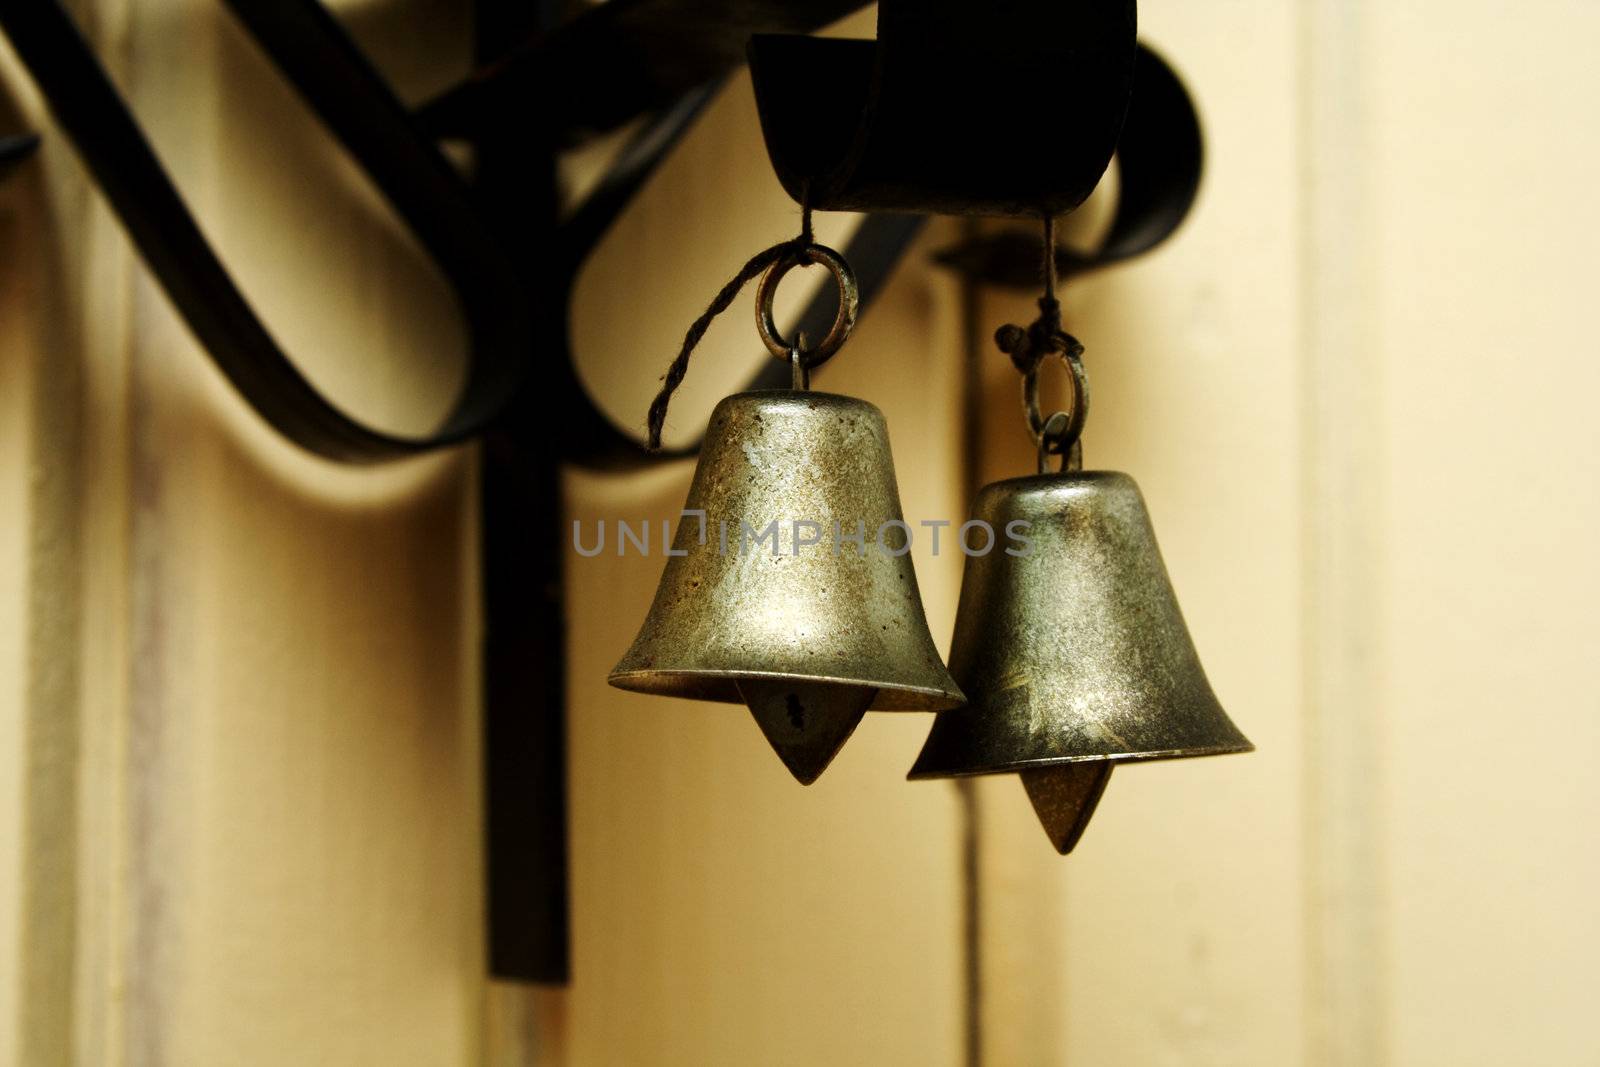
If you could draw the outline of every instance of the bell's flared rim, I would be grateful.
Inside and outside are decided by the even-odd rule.
[[[1002,763],[964,768],[924,766],[920,759],[907,774],[907,780],[923,780],[963,778],[1013,773],[1045,767],[1091,762],[1130,763],[1150,762],[1210,756],[1247,753],[1255,750],[1254,743],[1242,738],[1238,742],[1141,752],[1029,758],[1006,761]]]
[[[736,684],[741,681],[788,682],[815,684],[834,684],[844,687],[877,689],[878,693],[868,710],[937,712],[955,709],[966,704],[966,698],[952,681],[947,688],[914,685],[895,681],[844,677],[835,675],[749,670],[641,669],[614,670],[607,678],[609,685],[626,691],[732,704],[746,703]]]

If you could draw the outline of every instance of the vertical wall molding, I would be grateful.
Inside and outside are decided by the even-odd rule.
[[[7,939],[5,1017],[0,1019],[0,1064],[107,1062],[84,1048],[82,1029],[86,944],[96,934],[85,917],[94,911],[92,884],[85,871],[90,820],[84,807],[98,784],[87,767],[85,713],[95,703],[86,674],[85,645],[97,622],[87,609],[94,556],[87,538],[87,521],[98,505],[90,474],[91,446],[87,444],[98,363],[89,356],[97,323],[84,240],[94,225],[95,200],[65,144],[47,136],[37,157],[9,180],[0,217],[6,276],[0,280],[0,345],[18,386],[0,412],[18,428],[8,440],[5,477],[13,481],[3,519],[17,524],[19,582],[5,591],[14,600],[20,657],[9,664],[15,708],[0,778],[13,793],[15,822],[0,831],[15,836],[14,868],[0,876],[14,879],[14,941]],[[7,108],[23,114],[21,128],[49,129],[46,110],[8,51],[2,58]]]
[[[1379,612],[1382,524],[1378,472],[1383,468],[1380,356],[1374,341],[1372,276],[1373,202],[1369,190],[1368,106],[1365,97],[1366,5],[1345,0],[1303,0],[1299,28],[1302,291],[1303,529],[1306,832],[1309,1041],[1313,1063],[1370,1067],[1386,1062],[1381,876],[1379,719],[1381,698]]]
[[[47,279],[51,255],[38,255],[24,285],[32,290],[26,305],[41,309],[31,334],[34,361],[28,468],[25,685],[23,692],[21,904],[19,1063],[65,1063],[72,1050],[72,1009],[78,905],[78,769],[80,740],[78,655],[81,452],[79,445],[81,365],[75,320],[76,292],[53,290]],[[34,254],[49,248],[48,226],[29,227],[35,237],[24,245]]]
[[[62,298],[48,310],[59,338],[47,356],[51,367],[70,367],[75,386],[72,438],[59,452],[73,457],[72,542],[75,550],[73,581],[55,594],[69,600],[76,620],[70,644],[63,642],[53,652],[75,672],[70,718],[76,737],[74,766],[62,775],[74,792],[71,847],[75,852],[72,934],[73,983],[61,1009],[72,1063],[123,1064],[129,1062],[122,1041],[127,1013],[127,913],[123,900],[130,854],[125,822],[127,785],[126,733],[131,661],[128,470],[130,298],[139,267],[118,221],[97,192],[64,137],[46,138],[51,159],[47,216],[54,232],[40,262],[54,263]],[[76,15],[103,60],[119,79],[128,74],[128,0],[97,0],[78,5]]]
[[[126,1014],[128,910],[124,907],[131,858],[126,823],[129,771],[127,753],[131,678],[134,672],[130,569],[129,420],[130,302],[138,266],[117,221],[103,202],[85,211],[82,261],[73,275],[83,291],[84,410],[82,492],[79,511],[82,569],[79,605],[82,619],[78,654],[80,683],[79,885],[77,979],[74,996],[74,1051],[79,1063],[118,1064],[127,1062],[122,1041]]]

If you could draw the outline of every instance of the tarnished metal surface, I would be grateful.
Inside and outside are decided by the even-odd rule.
[[[863,400],[824,393],[777,391],[736,394],[723,400],[714,411],[684,511],[705,511],[704,539],[696,515],[681,519],[664,573],[643,629],[608,679],[619,688],[699,699],[743,702],[748,683],[807,683],[811,688],[793,690],[803,705],[819,693],[812,683],[878,691],[870,706],[877,710],[937,710],[958,706],[964,698],[942,663],[925,621],[907,544],[883,415]],[[761,688],[754,707],[788,707],[787,694]],[[844,539],[864,530],[863,545],[834,536],[837,529]]]
[[[1023,477],[986,486],[975,503],[973,515],[1000,530],[1018,519],[1030,523],[1031,552],[1021,557],[998,552],[968,559],[952,649],[951,672],[970,699],[968,707],[940,714],[910,776],[920,778],[1014,771],[1082,761],[1135,761],[1247,751],[1253,747],[1225,715],[1206,680],[1168,579],[1140,493],[1131,478],[1111,471]]]

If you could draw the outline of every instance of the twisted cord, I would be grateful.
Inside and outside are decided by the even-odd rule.
[[[661,449],[661,435],[672,396],[685,377],[691,356],[715,318],[728,308],[745,285],[775,264],[790,256],[798,255],[813,243],[814,238],[811,208],[808,195],[802,198],[801,230],[797,236],[772,246],[756,254],[721,288],[702,314],[690,325],[676,356],[662,377],[662,386],[648,409],[648,450],[655,453]]]

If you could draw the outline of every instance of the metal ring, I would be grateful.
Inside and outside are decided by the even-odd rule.
[[[1036,435],[1037,449],[1037,465],[1038,473],[1043,474],[1048,472],[1048,459],[1053,450],[1052,445],[1064,436],[1070,423],[1070,416],[1064,411],[1056,411],[1046,420],[1040,432]]]
[[[825,246],[812,244],[778,261],[762,277],[757,291],[756,306],[757,329],[762,340],[775,357],[789,362],[796,345],[780,336],[773,318],[773,302],[778,284],[790,269],[798,265],[822,264],[832,273],[839,290],[839,309],[828,334],[815,349],[802,354],[801,363],[808,370],[819,366],[838,351],[854,327],[859,309],[859,288],[853,271],[840,254]]]
[[[1068,417],[1068,425],[1049,450],[1058,455],[1066,453],[1080,436],[1086,420],[1089,404],[1089,395],[1087,379],[1077,347],[1065,334],[1057,334],[1057,344],[1052,353],[1058,357],[1068,369],[1072,388],[1071,406],[1064,412]],[[1036,360],[1023,377],[1023,405],[1030,432],[1035,440],[1043,445],[1048,421],[1040,413],[1038,374],[1042,359]]]
[[[1065,440],[1070,418],[1066,411],[1056,411],[1046,420],[1037,442],[1037,471],[1040,475],[1049,473],[1049,456],[1054,453],[1060,457],[1056,473],[1065,473],[1082,470],[1082,447],[1081,438],[1074,439],[1064,448],[1060,447]]]

